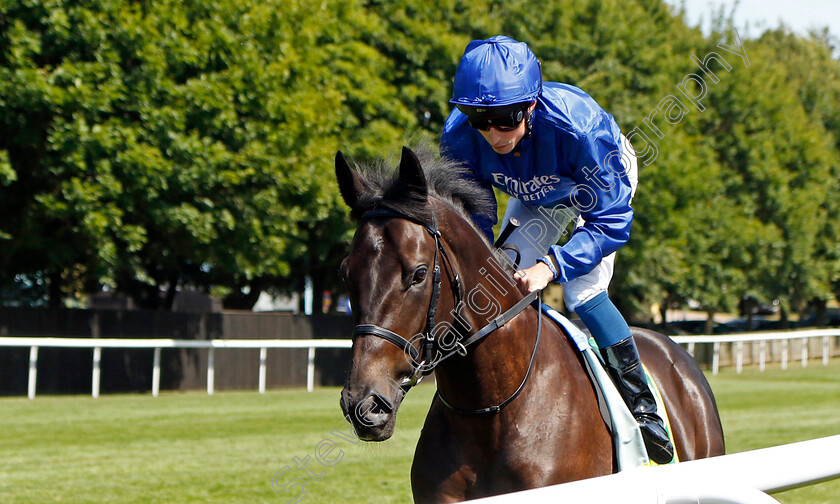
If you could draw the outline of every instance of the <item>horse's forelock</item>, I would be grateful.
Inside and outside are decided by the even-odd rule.
[[[441,157],[428,146],[420,146],[413,149],[419,160],[425,174],[430,195],[448,203],[471,223],[471,215],[492,215],[495,211],[495,203],[484,189],[475,181],[467,167],[445,157]],[[351,215],[357,220],[364,212],[377,208],[386,207],[399,211],[414,219],[431,224],[432,214],[427,199],[411,192],[402,187],[396,169],[382,160],[359,168],[359,173],[366,181],[366,191],[359,195],[358,204]]]

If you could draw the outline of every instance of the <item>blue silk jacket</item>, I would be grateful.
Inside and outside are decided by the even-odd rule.
[[[554,256],[559,269],[556,281],[565,282],[588,273],[606,256],[617,250],[627,242],[633,217],[631,184],[621,163],[620,130],[612,116],[606,112],[588,95],[574,86],[559,83],[545,82],[533,115],[531,136],[522,140],[514,152],[502,155],[496,153],[478,131],[470,127],[465,115],[454,108],[446,122],[441,141],[441,153],[469,166],[475,178],[492,196],[492,185],[527,204],[557,209],[568,208],[580,213],[586,224],[577,228],[563,246],[553,245],[549,253]],[[475,215],[473,219],[479,228],[492,240],[496,219]]]

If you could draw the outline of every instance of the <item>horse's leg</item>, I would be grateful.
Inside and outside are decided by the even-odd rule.
[[[466,492],[471,480],[474,481],[474,475],[469,474],[470,469],[468,465],[457,462],[463,459],[458,442],[442,415],[433,405],[428,414],[417,445],[411,469],[411,486],[415,504],[432,504],[462,502],[466,497]]]
[[[681,347],[666,336],[650,331],[634,329],[634,335],[644,362],[652,374],[662,394],[669,416],[669,420],[674,433],[676,446],[679,457],[683,461],[722,455],[725,451],[722,428],[715,400],[711,388],[702,372],[691,356]]]
[[[416,503],[448,503],[608,474],[614,470],[611,438],[598,409],[596,394],[570,341],[552,326],[546,326],[533,374],[521,394],[501,412],[485,417],[462,416],[444,410],[438,401],[433,402],[418,442],[411,471],[412,491]]]
[[[553,326],[547,326],[538,361],[540,378],[530,383],[525,396],[514,406],[521,409],[516,419],[509,423],[508,441],[506,445],[507,466],[518,470],[507,472],[518,478],[513,484],[529,488],[551,485],[611,473],[614,469],[611,438],[601,416],[595,391],[584,368],[582,357],[573,346],[570,339]]]

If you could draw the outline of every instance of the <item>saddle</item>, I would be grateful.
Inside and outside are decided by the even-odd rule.
[[[584,333],[577,325],[555,310],[543,304],[541,309],[550,319],[557,323],[582,355],[584,364],[598,398],[600,412],[605,423],[612,435],[616,463],[619,471],[645,466],[659,465],[650,460],[646,451],[638,424],[623,400],[604,367],[604,363],[595,341]],[[668,414],[660,393],[646,367],[645,373],[656,400],[658,409],[664,420],[666,430],[673,444],[673,433],[668,418]],[[669,464],[678,462],[677,453]]]

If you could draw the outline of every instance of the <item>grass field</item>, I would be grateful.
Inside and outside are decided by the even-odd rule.
[[[411,503],[408,470],[423,417],[433,394],[432,386],[422,385],[409,394],[400,410],[397,432],[390,442],[375,444],[354,444],[338,409],[338,388],[319,389],[311,395],[299,390],[271,391],[262,396],[254,392],[164,394],[157,398],[146,395],[115,395],[98,398],[75,396],[0,399],[0,503],[280,503],[300,501],[306,503]],[[826,368],[814,362],[806,369],[795,367],[783,372],[774,367],[763,373],[748,369],[741,376],[727,370],[710,380],[719,400],[729,453],[832,435],[840,434],[840,361]],[[775,495],[784,504],[823,504],[840,502],[840,479]],[[315,460],[316,452],[333,466],[325,467]]]

